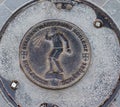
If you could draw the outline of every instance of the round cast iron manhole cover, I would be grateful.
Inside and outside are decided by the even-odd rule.
[[[38,1],[33,1],[27,4],[13,14],[6,23],[2,29],[0,33],[1,37],[0,46],[0,89],[2,93],[3,98],[6,98],[6,102],[16,107],[34,107],[46,106],[71,107],[107,107],[107,106],[114,96],[118,89],[117,86],[119,82],[120,66],[120,32],[119,30],[111,18],[104,12],[96,6],[85,0],[36,0]],[[49,90],[51,89],[57,89],[55,90]]]
[[[58,20],[48,20],[39,23],[31,28],[25,35],[21,43],[20,48],[20,63],[22,68],[29,79],[40,86],[47,88],[55,89],[59,89],[67,87],[72,85],[80,79],[81,79],[84,74],[86,73],[88,66],[90,62],[90,46],[88,40],[82,30],[78,27],[70,22]]]

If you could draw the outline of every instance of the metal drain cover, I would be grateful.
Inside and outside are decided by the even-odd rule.
[[[119,44],[120,36],[120,32],[115,24],[109,16],[100,9],[87,1],[77,0],[38,0],[29,3],[25,6],[18,10],[6,23],[0,32],[1,36],[0,49],[0,74],[1,76],[0,85],[3,95],[10,104],[11,106],[20,107],[95,107],[104,106],[104,103],[111,100],[110,96],[113,94],[113,90],[115,90],[119,82],[120,66],[120,48]],[[14,91],[11,87],[10,86],[14,87]]]
[[[82,30],[73,24],[64,21],[58,20],[48,20],[40,23],[32,27],[25,35],[21,43],[20,50],[20,60],[21,66],[24,71],[28,77],[29,78],[34,82],[39,85],[43,87],[55,89],[58,89],[67,87],[78,81],[86,72],[89,64],[90,62],[90,47],[89,43]]]

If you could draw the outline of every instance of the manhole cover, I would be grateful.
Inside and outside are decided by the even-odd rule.
[[[73,84],[79,80],[86,73],[88,66],[90,62],[90,46],[88,40],[81,29],[73,24],[65,21],[57,20],[47,20],[49,21],[44,21],[32,27],[25,35],[21,43],[20,50],[20,60],[21,66],[27,76],[34,82],[39,85],[43,87],[55,89],[58,89],[67,87]]]
[[[3,98],[6,98],[7,104],[9,101],[9,105],[24,107],[37,107],[44,106],[49,107],[53,106],[64,107],[97,107],[101,106],[106,107],[112,99],[111,95],[115,92],[116,93],[118,88],[116,88],[119,82],[120,66],[120,32],[115,24],[111,18],[105,13],[100,9],[92,4],[84,0],[37,0],[29,3],[14,13],[6,23],[2,29],[0,33],[1,37],[0,46],[0,86],[2,93]]]

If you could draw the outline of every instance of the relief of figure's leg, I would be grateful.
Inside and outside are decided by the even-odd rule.
[[[50,72],[54,71],[53,70],[52,58],[50,56],[49,60],[50,68]]]
[[[53,59],[59,71],[59,73],[65,72],[64,71],[59,62],[57,59]]]
[[[49,70],[45,75],[45,77],[49,79],[53,78],[61,80],[64,78],[63,75],[64,74],[60,74],[64,71],[63,70],[60,65],[59,63],[60,62],[55,59],[51,58],[49,58],[50,65],[50,69]],[[53,63],[55,63],[56,68],[57,66],[57,71],[54,70],[53,65],[54,67]]]
[[[53,72],[54,71],[53,64],[54,64],[53,61],[54,54],[56,53],[56,50],[53,49],[50,54],[48,59],[49,59],[50,68],[50,72]]]

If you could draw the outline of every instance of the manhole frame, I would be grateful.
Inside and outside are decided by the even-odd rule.
[[[95,11],[97,18],[103,20],[104,25],[105,24],[104,26],[109,28],[113,30],[116,34],[120,44],[120,31],[116,24],[115,24],[113,20],[105,11],[105,10],[102,9],[98,7],[94,4],[88,1],[84,0],[71,0],[76,2],[78,3],[82,3],[88,5],[90,7]],[[45,1],[53,1],[51,0],[33,0],[29,2],[24,5],[17,10],[11,15],[3,26],[1,30],[0,31],[0,42],[2,38],[2,36],[5,32],[5,31],[9,25],[9,23],[11,23],[19,13],[20,13],[31,6],[38,3],[38,2]],[[120,75],[117,83],[115,89],[112,90],[112,94],[110,95],[108,99],[107,99],[99,106],[97,107],[105,107],[109,105],[116,95],[120,88]]]

